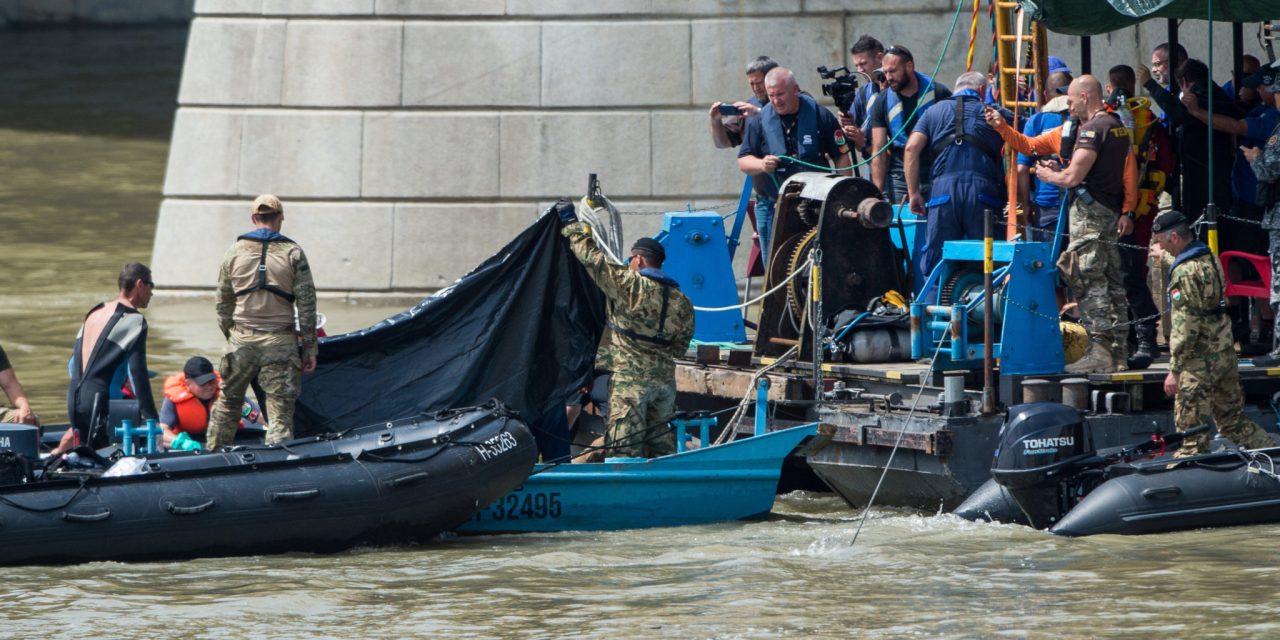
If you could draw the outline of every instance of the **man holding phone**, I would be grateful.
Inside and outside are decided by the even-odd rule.
[[[710,125],[712,140],[716,148],[724,149],[736,147],[742,142],[742,135],[746,118],[758,115],[761,107],[769,101],[765,89],[765,76],[779,64],[767,56],[760,56],[747,65],[746,75],[753,95],[746,100],[729,103],[718,101],[712,104],[709,110]]]

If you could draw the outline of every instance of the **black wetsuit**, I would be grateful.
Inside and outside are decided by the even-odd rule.
[[[100,333],[97,343],[93,346],[87,363],[81,360],[84,332],[83,324],[76,338],[70,363],[71,382],[68,388],[68,415],[82,442],[96,448],[109,445],[109,435],[105,428],[97,429],[90,443],[89,437],[94,421],[95,397],[97,401],[97,420],[105,425],[108,409],[112,381],[117,371],[122,367],[137,400],[142,418],[156,418],[157,414],[146,367],[147,322],[138,310],[113,302],[99,304],[89,311],[90,315],[106,304],[116,304],[115,309]]]

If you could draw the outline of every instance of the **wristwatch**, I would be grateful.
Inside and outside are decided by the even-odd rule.
[[[1127,217],[1131,220],[1135,220],[1136,216],[1135,212],[1131,211],[1126,211],[1123,215]]]

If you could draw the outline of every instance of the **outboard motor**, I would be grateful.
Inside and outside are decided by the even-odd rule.
[[[0,485],[18,484],[30,481],[33,461],[39,461],[38,447],[39,431],[37,427],[22,424],[0,423]]]
[[[1029,519],[1031,526],[1043,530],[1058,521],[1092,487],[1089,475],[1079,473],[1097,462],[1090,428],[1079,411],[1060,403],[1042,402],[1009,407],[1007,418],[999,433],[1000,443],[995,453],[992,476],[997,483],[1005,487]]]

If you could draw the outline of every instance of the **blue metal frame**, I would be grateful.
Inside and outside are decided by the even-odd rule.
[[[999,358],[1001,375],[1027,375],[1061,373],[1064,362],[1055,289],[1056,268],[1053,258],[1053,243],[1037,242],[994,242],[993,247],[993,262],[1002,266],[993,271],[993,286],[1000,286],[999,335],[993,346],[993,356]],[[931,357],[940,341],[944,346],[934,364],[935,369],[973,369],[982,367],[985,348],[981,341],[970,341],[970,314],[981,312],[982,294],[961,305],[940,305],[940,285],[960,270],[981,272],[984,255],[983,241],[978,240],[946,241],[941,262],[928,277],[924,290],[935,292],[933,299],[913,302],[911,306],[913,358]]]
[[[731,307],[739,304],[739,294],[728,249],[730,244],[724,236],[724,218],[716,212],[685,211],[665,213],[663,229],[655,238],[664,246],[666,256],[662,271],[678,282],[682,291],[696,307],[713,308]],[[741,312],[735,308],[722,311],[695,311],[695,339],[704,342],[746,343],[745,327]]]

